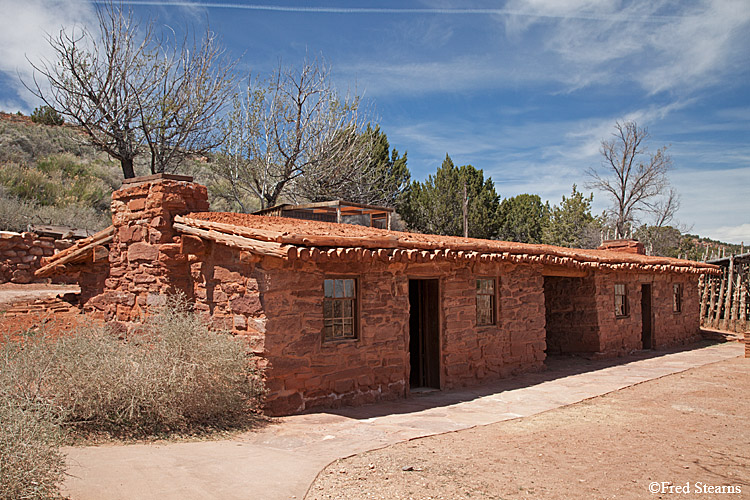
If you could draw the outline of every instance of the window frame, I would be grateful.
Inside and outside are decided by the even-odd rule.
[[[682,307],[683,287],[682,283],[672,283],[672,312],[676,314],[682,314]]]
[[[322,306],[323,324],[321,332],[321,340],[323,344],[358,341],[360,337],[360,281],[359,276],[345,275],[328,275],[323,278],[323,302]],[[327,317],[326,312],[327,308],[326,304],[328,301],[337,302],[351,301],[352,321],[352,331],[351,335],[341,336],[334,336],[327,333],[329,327],[333,328],[333,324],[327,325],[328,321],[343,320],[348,318],[344,316],[336,317],[337,316]],[[354,283],[353,291],[355,296],[351,298],[345,297],[326,297],[326,281],[334,281],[334,296],[336,293],[336,286],[335,282],[339,280],[352,280]],[[335,305],[330,308],[335,310]],[[346,289],[344,284],[344,290]]]
[[[629,317],[630,313],[630,308],[628,292],[628,287],[626,283],[614,283],[614,312],[616,318],[624,318]],[[622,302],[623,306],[622,308],[622,312],[619,310],[618,297],[623,297]],[[622,286],[623,293],[618,293],[618,287]]]
[[[498,322],[499,311],[498,306],[498,296],[499,278],[494,276],[478,276],[475,280],[475,307],[476,311],[475,324],[478,327],[487,327],[496,326]],[[479,311],[480,306],[479,299],[480,296],[487,296],[491,297],[491,311],[492,319],[490,323],[480,323]],[[493,289],[491,294],[485,293],[480,293],[479,282],[482,281],[491,281]]]

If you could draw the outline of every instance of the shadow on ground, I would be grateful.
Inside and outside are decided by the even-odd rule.
[[[490,382],[477,386],[444,391],[436,390],[413,392],[408,399],[376,403],[359,407],[330,410],[318,410],[317,413],[323,413],[361,420],[395,414],[403,414],[422,410],[449,406],[504,392],[528,387],[588,372],[603,370],[612,367],[625,365],[642,360],[662,357],[670,354],[698,350],[723,342],[708,339],[691,344],[668,349],[635,351],[625,356],[615,358],[597,359],[576,355],[560,355],[547,357],[543,371],[526,373]]]

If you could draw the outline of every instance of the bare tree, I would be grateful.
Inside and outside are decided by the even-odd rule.
[[[668,208],[667,213],[674,215],[677,200],[673,195],[668,207],[658,205],[660,196],[668,185],[666,174],[673,164],[671,158],[666,152],[666,146],[659,149],[653,154],[648,153],[646,142],[649,138],[647,129],[638,127],[635,122],[617,123],[612,140],[602,140],[600,151],[603,157],[601,173],[591,168],[586,173],[593,179],[586,187],[602,190],[612,198],[613,204],[609,212],[614,221],[616,239],[624,236],[628,228],[636,221],[638,212],[646,211],[653,212],[659,207],[663,211]]]
[[[63,29],[55,36],[48,36],[48,41],[55,54],[54,60],[31,64],[49,83],[50,91],[44,91],[34,76],[34,87],[29,89],[47,104],[73,123],[81,126],[94,145],[120,161],[125,179],[134,177],[133,159],[138,155],[140,140],[138,129],[139,114],[136,95],[151,94],[154,83],[150,69],[144,64],[151,56],[152,30],[150,25],[141,34],[138,22],[133,19],[131,12],[125,13],[109,4],[97,10],[100,32],[100,36],[96,37],[86,28],[70,31]]]
[[[670,225],[674,220],[676,213],[679,209],[681,203],[679,194],[674,189],[670,187],[664,196],[650,205],[651,210],[654,216],[654,220],[653,225],[657,227],[662,227]]]
[[[201,153],[216,146],[217,142],[212,135],[213,118],[223,106],[232,83],[230,76],[231,65],[216,69],[221,52],[210,32],[200,47],[188,47],[185,39],[181,48],[169,49],[163,39],[156,39],[151,22],[143,30],[130,11],[125,12],[111,3],[106,3],[96,11],[99,23],[97,35],[85,28],[69,31],[63,28],[57,35],[47,37],[55,55],[53,59],[30,64],[36,69],[33,86],[26,86],[37,96],[72,123],[81,126],[94,145],[119,161],[125,178],[135,177],[134,159],[143,153],[146,145],[151,154],[151,169],[153,173],[176,168],[188,153]],[[49,86],[38,83],[36,73],[41,75]]]
[[[251,194],[260,201],[261,208],[276,205],[283,195],[291,200],[305,199],[307,195],[302,176],[328,181],[345,178],[346,173],[364,163],[358,137],[364,123],[359,114],[360,100],[357,96],[341,98],[331,84],[329,68],[322,61],[306,61],[300,69],[280,65],[271,77],[264,81],[250,81],[248,89],[235,99],[234,109],[223,127],[228,139],[223,149],[224,157],[217,165],[216,172],[232,183],[234,192]]]
[[[137,96],[141,118],[141,129],[151,157],[150,166],[152,173],[175,171],[188,156],[204,154],[222,145],[225,135],[218,133],[221,114],[232,93],[234,78],[233,73],[235,62],[222,58],[223,50],[212,33],[208,30],[202,43],[189,45],[186,37],[178,50],[176,46],[170,51],[162,46],[159,60],[155,62],[154,74],[156,82],[151,93]]]

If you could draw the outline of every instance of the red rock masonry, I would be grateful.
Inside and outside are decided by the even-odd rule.
[[[642,348],[641,334],[642,330],[641,294],[643,284],[651,284],[652,304],[653,348],[661,348],[689,343],[700,339],[699,316],[698,276],[683,274],[646,274],[602,272],[595,276],[597,293],[596,300],[600,337],[600,352],[605,355],[612,356],[622,355]],[[628,291],[629,315],[621,318],[615,317],[614,304],[614,286],[618,282],[626,285]],[[672,312],[673,284],[682,284],[682,312]]]
[[[33,275],[34,271],[40,267],[42,257],[49,257],[59,251],[69,247],[73,244],[73,240],[56,240],[50,237],[40,237],[33,233],[29,232],[20,233],[0,232],[0,283],[10,282],[17,283],[30,283],[34,281],[46,281],[46,279],[36,280]],[[54,281],[59,283],[72,281],[66,276],[55,276]]]
[[[173,216],[194,211],[208,210],[207,191],[205,186],[180,180],[162,179],[153,179],[141,183],[127,184],[113,194],[111,206],[115,231],[109,254],[109,276],[104,280],[103,292],[87,301],[85,305],[86,310],[107,320],[130,321],[140,318],[151,306],[163,303],[166,293],[181,290],[192,296],[192,289],[187,256],[180,253],[179,235],[172,228]]]

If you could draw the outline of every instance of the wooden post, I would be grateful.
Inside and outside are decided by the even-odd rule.
[[[729,323],[730,325],[733,293],[734,277],[734,255],[730,255],[729,266],[727,278],[726,295],[724,301],[724,319],[723,323],[724,329],[729,329]]]
[[[468,236],[468,202],[467,185],[464,181],[463,205],[463,229],[464,237],[467,238]]]
[[[744,271],[742,275],[743,279],[740,283],[742,290],[740,293],[740,323],[746,330],[748,326],[748,320],[750,320],[747,316],[747,291],[748,281],[750,277],[750,272],[749,272],[750,265],[745,264]]]
[[[700,320],[701,324],[704,324],[707,311],[706,310],[709,294],[709,290],[711,281],[711,276],[707,274],[703,274],[700,278],[699,283],[699,287],[701,291]]]
[[[717,298],[715,318],[715,321],[717,328],[720,323],[722,318],[722,313],[724,301],[725,293],[727,272],[725,271],[722,276],[719,291]]]
[[[709,326],[714,327],[714,322],[719,316],[716,310],[716,278],[711,276],[711,306],[708,312],[708,322]]]

